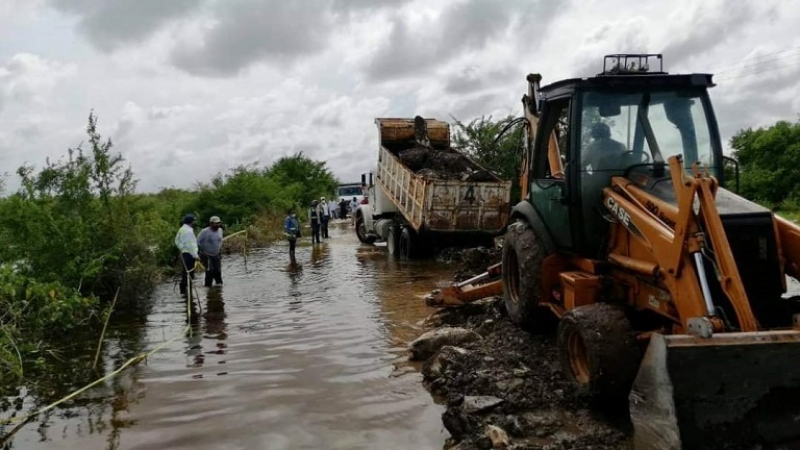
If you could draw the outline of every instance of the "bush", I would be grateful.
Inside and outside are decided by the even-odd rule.
[[[21,179],[21,190],[0,204],[0,227],[4,244],[0,250],[0,260],[17,264],[22,275],[77,288],[82,294],[108,298],[121,287],[120,299],[135,299],[150,292],[156,283],[157,263],[154,247],[160,239],[151,232],[163,225],[152,211],[142,207],[140,200],[134,193],[136,183],[130,168],[124,168],[122,155],[111,155],[112,141],[102,142],[96,127],[96,118],[90,113],[87,129],[90,147],[88,156],[80,147],[69,150],[66,160],[46,164],[38,173],[30,166],[20,167],[17,172]]]

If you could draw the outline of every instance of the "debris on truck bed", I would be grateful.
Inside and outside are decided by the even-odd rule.
[[[437,179],[441,180],[454,179],[463,181],[488,182],[497,180],[497,178],[486,170],[476,166],[465,156],[451,149],[440,149],[419,146],[399,151],[397,155],[402,163],[417,175],[427,179]]]

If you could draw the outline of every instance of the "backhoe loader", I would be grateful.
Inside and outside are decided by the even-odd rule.
[[[564,373],[586,397],[595,402],[624,401],[629,407],[636,449],[714,448],[722,442],[749,449],[751,445],[796,442],[800,437],[800,311],[796,297],[786,297],[788,277],[800,276],[800,227],[736,194],[730,183],[739,170],[737,162],[725,156],[708,91],[713,85],[711,73],[671,74],[663,71],[662,55],[606,55],[602,72],[593,77],[568,79],[540,87],[541,74],[527,75],[528,89],[522,100],[525,150],[522,201],[513,207],[503,244],[502,279],[504,301],[511,320],[531,332],[556,332]]]

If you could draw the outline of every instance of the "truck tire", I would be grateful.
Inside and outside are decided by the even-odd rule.
[[[508,227],[504,240],[502,255],[502,274],[504,303],[510,319],[519,327],[531,333],[541,333],[552,330],[555,323],[555,318],[549,308],[540,304],[540,299],[543,294],[543,272],[542,267],[546,254],[533,230],[527,222],[518,220]]]
[[[387,250],[390,256],[394,258],[398,257],[398,228],[394,226],[391,226],[388,231],[386,240],[387,242]]]
[[[399,255],[400,259],[406,261],[411,259],[416,256],[416,247],[417,243],[411,231],[408,227],[404,227],[401,231],[399,236],[398,243]]]
[[[355,228],[356,234],[360,242],[367,244],[371,244],[375,242],[375,238],[368,235],[363,217],[361,214],[358,214],[356,219]]]
[[[598,303],[577,307],[563,315],[559,324],[557,335],[561,366],[566,378],[575,385],[579,396],[593,403],[599,403],[620,405],[627,404],[628,395],[637,374],[642,355],[635,333],[621,306],[604,303]]]

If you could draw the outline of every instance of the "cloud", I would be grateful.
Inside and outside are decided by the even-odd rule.
[[[298,151],[326,163],[337,176],[346,181],[374,168],[376,161],[375,117],[412,117],[417,114],[449,121],[453,117],[466,122],[481,116],[520,115],[526,73],[541,72],[545,85],[562,78],[597,74],[602,69],[603,55],[620,52],[664,52],[667,71],[709,71],[720,84],[711,91],[724,142],[741,127],[768,125],[779,119],[795,120],[800,106],[800,37],[795,37],[800,5],[751,1],[733,4],[717,0],[702,5],[690,0],[660,2],[513,0],[303,0],[292,1],[218,0],[137,1],[129,0],[12,0],[0,6],[4,17],[25,17],[8,23],[0,51],[0,165],[12,169],[25,161],[39,165],[48,157],[55,159],[85,140],[86,117],[91,109],[98,115],[101,134],[112,138],[116,148],[131,164],[144,192],[167,186],[186,187],[243,163],[267,164]]]
[[[43,105],[45,97],[52,92],[58,82],[64,78],[72,76],[76,73],[76,66],[42,58],[37,55],[22,53],[13,56],[10,60],[0,67],[0,105],[8,100],[14,100],[18,102],[28,102]]]
[[[546,32],[549,20],[564,10],[553,7],[553,2],[538,1],[528,2],[509,0],[468,0],[450,3],[436,16],[419,18],[412,15],[397,15],[391,22],[391,31],[383,44],[374,51],[372,60],[368,62],[365,71],[369,80],[375,82],[390,79],[429,76],[444,64],[465,52],[484,49],[495,39],[509,35],[510,29],[524,32],[533,19],[541,32]],[[510,40],[507,45],[516,45],[518,41]]]
[[[178,67],[190,73],[207,76],[233,76],[256,62],[270,62],[281,65],[290,65],[299,58],[320,53],[329,48],[330,39],[336,29],[347,27],[355,14],[403,4],[408,0],[369,1],[365,0],[309,0],[285,2],[271,2],[267,7],[262,0],[244,0],[233,3],[221,2],[216,5],[213,24],[200,36],[199,40],[185,41],[176,46],[171,54],[171,60]]]
[[[62,12],[79,17],[78,28],[96,47],[105,52],[116,50],[124,45],[136,43],[145,39],[174,19],[183,17],[188,13],[201,7],[203,2],[198,0],[47,0],[51,6]]]
[[[677,66],[709,54],[719,47],[732,40],[738,40],[746,29],[745,25],[754,21],[760,21],[771,17],[775,11],[771,8],[766,10],[758,10],[755,2],[751,1],[734,2],[697,3],[695,9],[676,9],[676,14],[670,21],[674,32],[670,33],[671,38],[661,51],[665,59]],[[724,10],[724,14],[719,13]]]

